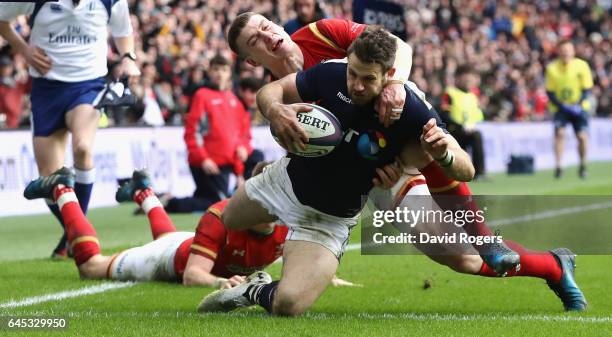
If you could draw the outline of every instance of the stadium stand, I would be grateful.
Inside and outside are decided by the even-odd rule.
[[[575,44],[578,57],[589,61],[595,80],[593,114],[603,117],[612,116],[610,76],[612,69],[612,45],[609,34],[612,29],[610,2],[592,0],[582,1],[443,1],[397,0],[405,9],[405,23],[409,43],[415,49],[411,79],[430,97],[431,102],[438,106],[445,87],[453,84],[453,75],[456,68],[463,64],[472,65],[480,76],[480,99],[486,120],[502,121],[551,119],[545,106],[547,101],[543,77],[545,65],[556,56],[554,48],[559,39],[570,38]],[[181,124],[195,86],[200,86],[202,70],[207,69],[209,60],[218,52],[231,56],[224,34],[228,24],[240,12],[248,10],[264,13],[273,20],[282,24],[295,17],[291,1],[236,0],[232,1],[164,0],[129,1],[136,34],[138,60],[143,70],[142,80],[133,84],[133,92],[144,98],[144,111],[160,111],[167,125]],[[351,0],[320,1],[321,8],[330,17],[351,19]],[[263,69],[251,67],[243,62],[237,62],[235,74],[235,88],[243,77],[265,78]],[[25,17],[17,22],[17,30],[26,37],[30,33]],[[117,124],[136,123],[132,117],[116,120]],[[5,41],[0,41],[1,54],[10,54]],[[28,113],[26,105],[20,119],[26,126]],[[112,53],[109,59],[112,64],[119,60],[119,55]],[[23,62],[15,60],[22,67]]]

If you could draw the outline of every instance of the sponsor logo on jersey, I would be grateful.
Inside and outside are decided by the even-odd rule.
[[[338,99],[339,98],[346,103],[351,104],[352,104],[352,100],[351,99],[340,92],[338,92],[337,95]]]
[[[378,153],[387,146],[387,142],[382,133],[378,131],[372,130],[366,133],[362,133],[358,139],[357,148],[360,155],[366,159],[373,160],[377,159]]]
[[[68,25],[64,33],[60,34],[53,32],[49,32],[48,37],[48,43],[53,44],[79,44],[84,45],[91,44],[97,41],[97,36],[85,33],[81,33],[81,27],[77,25]]]

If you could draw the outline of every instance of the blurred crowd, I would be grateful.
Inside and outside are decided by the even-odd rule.
[[[454,72],[458,66],[466,64],[473,67],[480,78],[477,89],[486,120],[504,121],[548,119],[547,99],[544,87],[544,68],[555,56],[555,46],[560,39],[571,38],[576,47],[577,56],[590,63],[595,83],[592,115],[612,116],[611,95],[612,50],[610,33],[612,29],[610,1],[596,0],[508,1],[394,0],[405,8],[405,21],[409,43],[414,50],[411,79],[427,94],[431,103],[438,107],[445,87],[454,84]],[[181,125],[192,95],[200,87],[206,85],[206,72],[210,60],[217,52],[235,60],[225,39],[226,28],[236,15],[247,10],[262,13],[281,25],[297,16],[292,1],[236,0],[176,0],[128,0],[135,32],[136,49],[143,76],[131,84],[132,92],[142,99],[137,108],[108,114],[110,124],[123,125],[143,124],[156,125]],[[0,113],[0,125],[11,127],[27,125],[29,110],[27,96],[29,89],[25,62],[20,55],[11,55],[5,41],[0,41],[0,111],[17,111],[18,116]],[[254,67],[239,59],[234,64],[233,82],[236,93],[253,116],[253,124],[264,123],[255,106],[255,92],[269,77],[261,67]],[[325,17],[352,19],[352,0],[319,1],[319,7]],[[30,30],[24,17],[13,23],[20,34],[27,36]],[[120,56],[111,51],[109,57],[110,77]]]

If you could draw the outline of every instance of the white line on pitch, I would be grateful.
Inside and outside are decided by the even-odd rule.
[[[32,305],[52,301],[59,301],[65,299],[106,292],[111,290],[131,287],[137,283],[130,282],[114,282],[112,283],[104,283],[94,286],[90,286],[79,289],[55,293],[44,295],[25,298],[21,300],[14,300],[4,303],[0,303],[0,309],[9,309]],[[361,244],[357,243],[347,245],[346,250],[347,251],[355,250],[360,248]],[[277,263],[281,262],[281,258],[274,262]]]
[[[98,285],[85,287],[80,289],[65,291],[39,296],[25,298],[17,301],[13,300],[5,303],[0,303],[0,309],[14,308],[32,305],[50,301],[59,301],[65,299],[100,293],[116,289],[127,288],[137,284],[133,282],[114,282],[112,283],[103,283]]]
[[[354,316],[360,319],[376,320],[385,319],[394,319],[424,321],[432,320],[443,321],[472,321],[481,320],[504,321],[548,321],[571,322],[596,323],[612,323],[612,317],[608,316],[591,317],[569,316],[533,315],[534,314],[520,315],[482,315],[478,314],[472,315],[427,313],[428,314],[410,313],[371,313],[361,312],[363,313],[347,314],[346,317],[334,315],[329,315],[325,313],[314,313],[307,315],[314,318],[327,319],[350,318]]]
[[[599,203],[582,206],[570,207],[554,210],[545,211],[537,213],[528,214],[521,216],[509,218],[490,221],[487,223],[492,227],[497,226],[510,225],[510,224],[526,222],[557,217],[572,214],[581,213],[589,211],[611,208],[612,206],[612,202],[605,203]]]
[[[504,315],[500,313],[487,315],[483,314],[449,314],[427,313],[378,313],[360,312],[339,314],[334,313],[310,312],[303,315],[304,319],[321,320],[352,320],[356,319],[363,320],[400,320],[423,321],[529,321],[556,322],[573,322],[597,324],[601,324],[612,323],[612,316],[580,316],[560,314],[559,315],[517,314]],[[206,313],[202,314],[193,312],[89,312],[63,312],[69,317],[124,317],[128,318],[153,317],[169,317],[174,318],[212,316],[227,315],[231,317],[246,317],[254,318],[260,316],[268,316],[268,314],[261,310],[242,310],[230,313]]]

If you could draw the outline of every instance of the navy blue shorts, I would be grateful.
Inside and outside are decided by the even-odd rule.
[[[569,123],[571,123],[575,133],[579,133],[579,132],[588,130],[588,114],[584,111],[579,115],[574,115],[561,111],[557,111],[553,116],[554,125],[556,130],[565,127]]]
[[[32,127],[34,136],[49,136],[58,129],[66,128],[65,119],[66,113],[81,104],[93,104],[97,97],[104,90],[105,80],[101,77],[96,79],[78,82],[64,82],[39,78],[34,78],[32,84],[31,98],[32,112]]]

